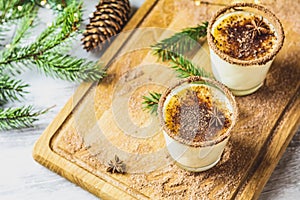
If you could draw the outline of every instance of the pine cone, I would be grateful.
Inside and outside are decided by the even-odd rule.
[[[102,50],[105,44],[110,41],[112,37],[118,34],[122,29],[128,20],[130,12],[130,7],[129,0],[100,0],[99,4],[96,7],[96,11],[92,13],[92,17],[90,19],[90,23],[86,27],[86,29],[83,34],[84,37],[80,40],[83,42],[84,49],[88,51],[97,49]]]

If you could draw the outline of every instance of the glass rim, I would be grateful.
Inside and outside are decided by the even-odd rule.
[[[207,38],[209,47],[222,59],[231,64],[234,64],[242,66],[263,65],[274,59],[277,54],[281,49],[282,48],[285,37],[283,27],[280,21],[276,16],[276,15],[266,8],[264,6],[253,3],[236,3],[225,7],[221,9],[210,19],[207,30]],[[260,58],[251,60],[243,60],[235,58],[232,57],[218,49],[216,45],[213,40],[213,36],[211,32],[213,26],[217,19],[224,14],[231,13],[229,12],[243,11],[242,8],[251,8],[261,12],[267,16],[262,16],[264,17],[270,21],[270,22],[274,27],[277,34],[277,43],[274,49],[268,54]]]
[[[219,143],[220,143],[229,137],[232,129],[236,123],[238,115],[238,109],[236,101],[234,96],[230,90],[224,85],[218,81],[213,79],[204,77],[196,76],[192,76],[179,81],[178,83],[167,89],[165,91],[160,98],[158,105],[158,112],[160,124],[165,132],[167,133],[169,137],[182,144],[191,147],[202,147],[213,146]],[[230,125],[224,133],[220,136],[212,140],[202,141],[196,142],[187,140],[172,133],[165,123],[164,114],[164,104],[168,96],[171,95],[171,92],[178,87],[179,87],[185,83],[188,84],[196,84],[201,81],[209,83],[210,84],[218,87],[216,88],[223,92],[226,97],[229,101],[233,109],[232,114],[231,123]]]

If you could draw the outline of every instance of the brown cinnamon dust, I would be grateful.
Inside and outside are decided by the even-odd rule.
[[[211,96],[208,96],[209,92],[207,87],[198,85],[200,86],[194,86],[184,89],[172,97],[166,106],[165,115],[166,125],[170,130],[171,134],[177,135],[183,139],[188,141],[199,142],[211,140],[218,137],[227,131],[230,125],[231,121],[224,111],[218,109],[217,113],[213,113],[213,109],[214,109],[216,105],[213,105],[212,101]],[[213,118],[218,117],[220,123],[213,123],[219,121]]]
[[[276,38],[274,30],[265,21],[263,17],[252,15],[236,14],[224,19],[217,26],[213,34],[214,38],[214,42],[219,49],[224,53],[234,58],[247,61],[264,57],[268,54],[274,49]]]

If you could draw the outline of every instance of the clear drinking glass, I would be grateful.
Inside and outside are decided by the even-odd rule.
[[[207,37],[209,46],[212,69],[214,75],[216,79],[230,88],[234,95],[240,96],[250,94],[259,89],[262,85],[269,69],[275,57],[282,47],[284,40],[284,33],[282,25],[276,16],[270,11],[261,5],[250,3],[238,3],[226,7],[218,11],[211,19],[209,23]]]
[[[228,140],[232,129],[236,121],[238,113],[235,99],[229,89],[217,81],[208,78],[198,77],[196,76],[185,79],[173,87],[166,90],[161,97],[159,102],[158,111],[160,122],[162,126],[164,136],[169,153],[179,166],[187,170],[199,172],[209,169],[218,163],[221,157],[223,151]]]

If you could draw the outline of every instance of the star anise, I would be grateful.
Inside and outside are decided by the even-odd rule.
[[[249,29],[252,36],[252,39],[256,37],[257,35],[266,34],[268,33],[268,29],[267,26],[263,20],[263,17],[259,18],[261,19],[256,18],[252,20],[251,19],[251,24],[247,24],[246,27],[248,29]]]
[[[122,174],[126,172],[126,166],[123,162],[123,160],[122,162],[116,154],[114,160],[110,160],[108,163],[108,167],[106,171],[108,172],[115,173],[122,173]]]
[[[224,124],[225,118],[224,114],[216,107],[213,107],[213,109],[208,111],[208,112],[211,116],[209,123],[210,127],[212,125],[215,125],[217,127],[222,126]]]

